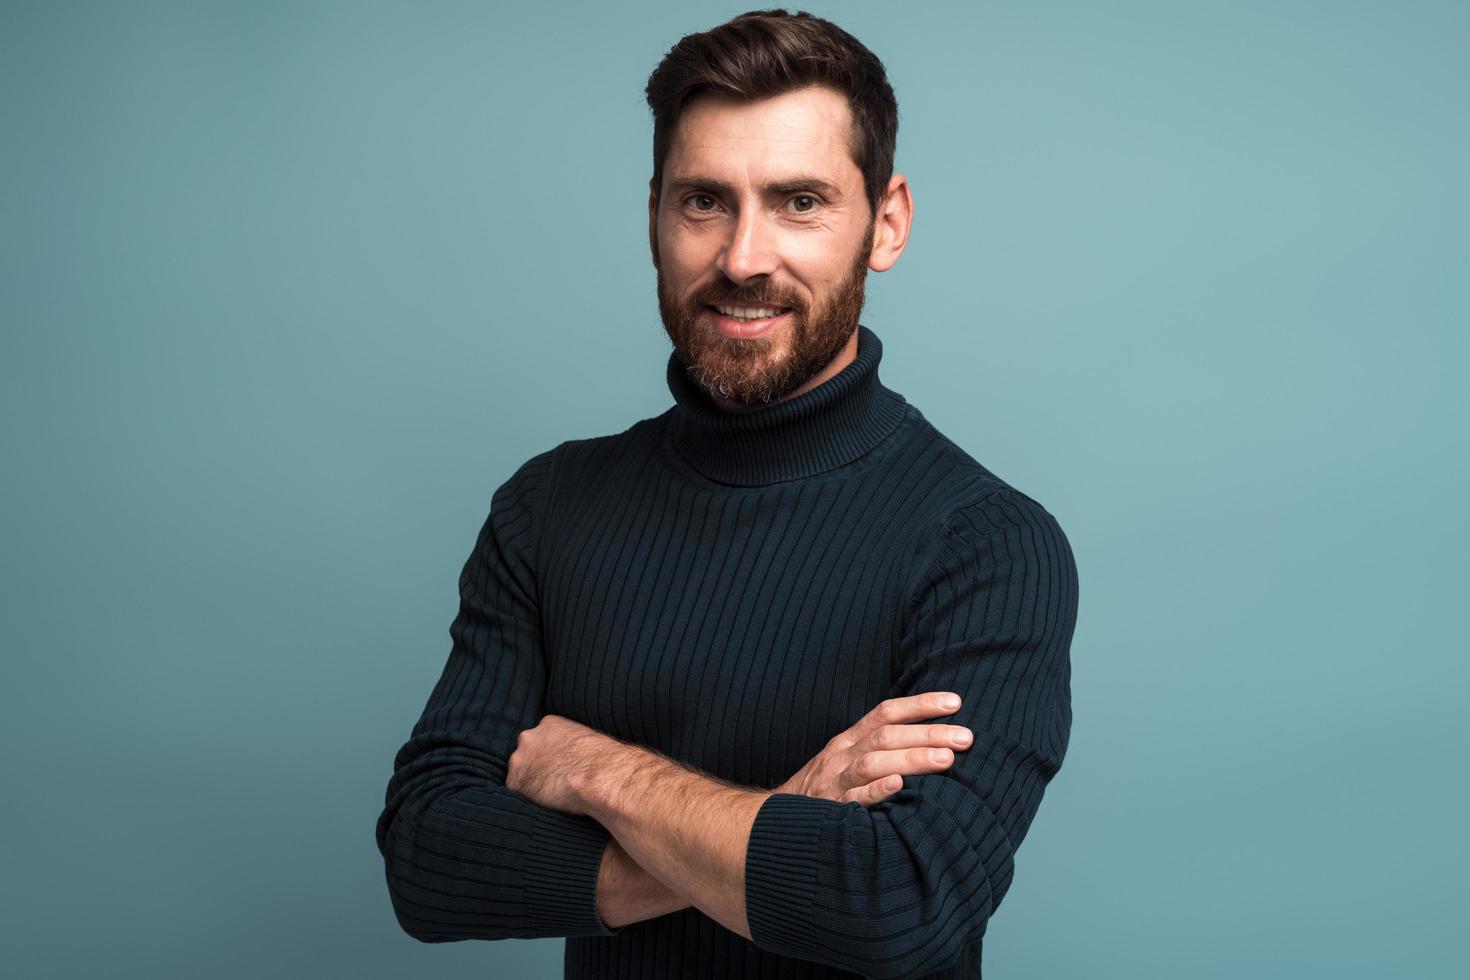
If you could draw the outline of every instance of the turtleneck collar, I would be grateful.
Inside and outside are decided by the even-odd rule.
[[[901,420],[906,406],[905,398],[881,384],[877,373],[883,347],[874,332],[859,324],[856,359],[827,381],[795,398],[737,414],[723,410],[688,377],[676,351],[671,353],[666,371],[669,388],[676,401],[670,419],[672,447],[696,470],[713,480],[731,485],[758,486],[807,477],[837,468],[861,457],[889,435]]]

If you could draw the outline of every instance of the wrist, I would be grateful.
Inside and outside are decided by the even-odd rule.
[[[578,766],[573,789],[587,814],[597,820],[613,811],[617,805],[618,791],[624,784],[628,775],[636,768],[637,762],[635,756],[641,752],[637,747],[610,736],[603,735],[587,745],[589,750],[585,764]]]

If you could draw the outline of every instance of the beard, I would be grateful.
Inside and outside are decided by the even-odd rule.
[[[663,325],[689,378],[702,389],[745,407],[758,407],[779,400],[821,372],[836,358],[856,329],[864,305],[867,268],[875,229],[871,225],[855,258],[827,301],[809,310],[798,296],[781,292],[765,280],[748,288],[739,287],[723,276],[682,303],[670,293],[661,268],[658,272],[658,302]],[[790,308],[789,348],[786,357],[773,361],[771,355],[781,337],[729,338],[702,319],[711,305]]]

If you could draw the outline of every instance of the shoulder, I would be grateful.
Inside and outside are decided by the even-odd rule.
[[[919,437],[925,444],[925,452],[939,462],[935,470],[943,475],[927,499],[922,539],[917,546],[916,592],[921,593],[937,575],[950,576],[961,570],[973,574],[985,574],[983,567],[999,561],[1046,571],[1062,583],[1075,583],[1076,569],[1071,546],[1058,518],[1033,495],[990,469],[928,422],[916,408],[912,410],[919,418]]]
[[[931,531],[942,536],[957,533],[976,534],[1029,523],[1056,523],[1056,519],[1038,499],[977,460],[971,453],[934,427],[912,404],[909,409],[915,428],[914,440],[923,446],[923,455],[934,461],[925,467],[936,475],[926,503]]]
[[[639,420],[619,432],[589,437],[566,439],[532,459],[547,470],[547,480],[554,488],[586,490],[601,483],[617,470],[641,466],[658,450],[663,437],[665,414]]]
[[[534,512],[541,514],[569,505],[574,507],[589,494],[596,494],[618,479],[617,474],[646,465],[649,454],[656,451],[661,439],[663,415],[639,420],[620,432],[599,436],[567,439],[538,452],[520,464],[494,491],[491,511],[502,513],[509,519],[519,514]]]

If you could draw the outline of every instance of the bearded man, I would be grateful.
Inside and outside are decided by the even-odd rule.
[[[866,272],[888,270],[904,251],[914,211],[907,178],[892,171],[898,110],[881,61],[836,24],[805,14],[758,10],[677,42],[653,72],[645,89],[655,122],[648,230],[662,322],[673,345],[666,374],[674,405],[611,436],[566,441],[527,460],[498,490],[463,573],[448,662],[395,765],[376,832],[399,925],[422,942],[564,936],[566,977],[980,977],[982,938],[1013,877],[1015,854],[1066,751],[1071,722],[1069,647],[1077,615],[1077,576],[1071,549],[1054,516],[939,433],[909,401],[879,382],[880,339],[860,321]]]

